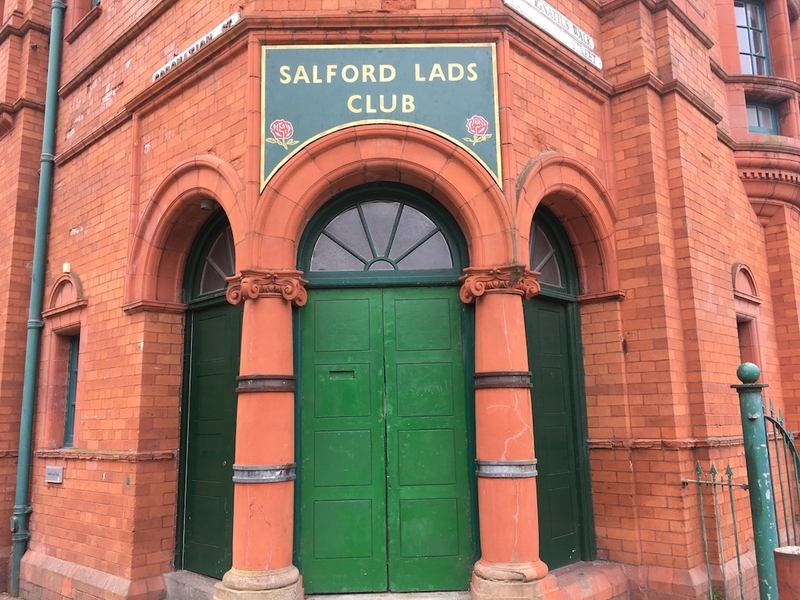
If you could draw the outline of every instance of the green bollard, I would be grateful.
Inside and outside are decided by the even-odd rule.
[[[761,600],[778,600],[778,593],[774,553],[777,543],[776,523],[774,513],[772,482],[768,453],[763,400],[761,390],[768,385],[755,383],[760,375],[759,367],[752,363],[742,363],[737,370],[737,376],[743,384],[731,386],[739,395],[745,454],[748,478],[759,586]]]

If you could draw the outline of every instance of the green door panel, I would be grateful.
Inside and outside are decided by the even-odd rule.
[[[301,368],[302,394],[300,411],[302,447],[301,471],[301,553],[305,589],[307,593],[362,592],[387,588],[386,552],[384,435],[382,337],[382,300],[380,290],[331,290],[311,293],[303,315],[302,347],[305,351]]]
[[[567,304],[537,297],[525,303],[525,316],[528,345],[528,355],[533,384],[532,393],[535,446],[538,473],[537,482],[540,535],[540,552],[542,560],[552,569],[582,560],[581,551],[581,510],[578,502],[580,479],[577,466],[578,462],[574,403],[571,397],[569,379],[571,367],[567,334]]]
[[[471,571],[471,544],[464,370],[460,314],[461,307],[457,288],[389,288],[384,290],[384,334],[386,373],[387,420],[386,431],[387,494],[389,541],[389,589],[393,592],[466,589]]]
[[[391,289],[312,290],[303,313],[300,409],[301,459],[300,494],[300,558],[307,593],[328,593],[467,589],[469,582],[472,553],[464,373],[460,305],[457,288],[395,288]]]
[[[236,378],[238,374],[241,330],[241,309],[225,304],[190,311],[187,320],[189,355],[187,386],[188,394],[186,423],[186,451],[184,471],[184,503],[182,509],[182,565],[184,569],[218,578],[231,568],[233,472],[236,414]]]

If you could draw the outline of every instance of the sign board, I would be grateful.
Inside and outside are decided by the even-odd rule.
[[[63,483],[63,467],[59,466],[45,466],[45,483]]]
[[[328,46],[291,46],[263,47],[262,64],[262,131],[261,154],[262,189],[278,169],[297,152],[315,140],[334,131],[359,124],[390,123],[415,126],[437,133],[464,148],[481,163],[501,186],[501,167],[495,46],[491,44],[455,44],[399,45]]]
[[[602,69],[602,61],[599,56],[594,53],[595,43],[592,37],[565,16],[543,0],[504,0],[504,4],[519,14],[598,69]]]
[[[161,67],[152,76],[151,83],[156,81],[165,75],[171,70],[176,67],[214,39],[238,23],[241,18],[240,13],[234,13],[224,21],[216,27]]]

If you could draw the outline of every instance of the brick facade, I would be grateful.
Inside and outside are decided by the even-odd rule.
[[[468,241],[471,267],[487,268],[527,263],[533,213],[543,205],[559,220],[572,246],[579,273],[580,328],[596,557],[587,592],[571,566],[545,575],[536,551],[507,563],[529,563],[527,597],[616,598],[702,598],[708,594],[697,497],[680,484],[701,460],[744,470],[738,401],[730,386],[742,357],[736,318],[754,321],[755,351],[771,400],[796,428],[800,418],[797,347],[800,343],[800,126],[796,70],[798,13],[794,3],[765,2],[772,66],[770,77],[741,74],[732,1],[655,2],[617,1],[549,2],[593,38],[604,68],[596,69],[497,0],[253,0],[237,6],[242,21],[154,83],[151,74],[230,15],[232,7],[169,0],[80,2],[67,8],[60,88],[30,497],[32,535],[22,567],[22,596],[43,599],[94,597],[157,600],[163,596],[162,574],[175,569],[180,463],[185,328],[184,279],[189,251],[209,214],[198,207],[200,198],[213,198],[228,217],[236,246],[236,273],[295,270],[303,228],[326,201],[351,187],[377,181],[401,182],[429,193],[454,216]],[[285,164],[263,190],[259,184],[261,49],[264,45],[496,43],[503,189],[462,148],[428,131],[395,124],[358,125],[321,137]],[[0,1],[0,264],[0,508],[12,514],[48,47],[49,3]],[[292,336],[285,299],[263,298],[245,301],[242,373],[292,374]],[[496,369],[526,370],[521,330],[500,338],[488,324],[497,310],[520,316],[520,295],[477,299],[478,362],[482,331],[494,339],[486,353],[520,351]],[[81,333],[73,449],[63,447],[65,340]],[[745,104],[754,100],[774,104],[782,135],[749,132]],[[246,521],[234,512],[234,570],[276,572],[292,563],[236,564]],[[285,344],[260,345],[248,338],[248,323],[276,327]],[[737,263],[745,265],[756,286],[743,296],[733,289]],[[0,587],[5,587],[11,541],[0,537]],[[44,484],[44,465],[64,466],[64,484]],[[262,501],[284,507],[294,488],[284,482],[285,490]],[[485,553],[506,548],[482,532]],[[289,449],[294,435],[290,409],[284,431]],[[490,589],[472,581],[476,596],[500,594]],[[283,456],[277,440],[262,456]],[[744,550],[752,550],[752,531],[744,531]],[[535,505],[536,491],[518,497]]]

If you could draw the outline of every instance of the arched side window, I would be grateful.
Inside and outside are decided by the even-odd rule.
[[[299,255],[299,266],[312,283],[330,282],[338,285],[357,284],[368,280],[372,283],[397,283],[408,281],[434,283],[456,281],[466,265],[466,248],[454,220],[433,198],[404,186],[381,184],[365,186],[345,193],[324,208],[305,232]]]
[[[542,294],[567,299],[575,299],[579,289],[576,263],[568,241],[563,233],[559,234],[561,228],[556,218],[545,207],[539,207],[536,212],[530,236],[530,268],[541,273],[538,280],[542,287]]]
[[[189,302],[209,298],[215,298],[224,294],[227,287],[226,278],[235,274],[235,249],[230,225],[224,213],[220,211],[217,215],[212,216],[209,222],[201,232],[187,263],[187,274],[184,292],[184,301]]]

